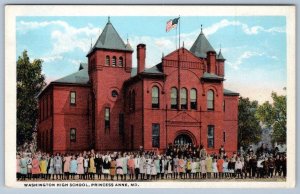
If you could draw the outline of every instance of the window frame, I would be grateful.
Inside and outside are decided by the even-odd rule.
[[[76,97],[77,99],[76,91],[70,91],[70,97],[69,95],[70,99],[70,105],[72,106],[76,106],[76,100],[77,102]],[[73,96],[72,98],[72,94],[76,95],[74,97],[74,102],[72,102]]]
[[[197,89],[193,88],[190,90],[190,106],[191,110],[197,110],[197,105],[198,107],[197,102]],[[193,90],[195,93],[195,99],[192,99],[193,95]]]
[[[76,128],[70,128],[70,142],[76,142],[77,136],[77,132]],[[72,133],[74,130],[74,134]]]
[[[180,108],[183,110],[187,110],[188,108],[188,90],[184,87],[180,89]],[[184,93],[186,94],[182,94],[182,91],[186,92]],[[185,100],[185,103],[182,102]]]
[[[170,95],[171,101],[170,105],[171,104],[170,108],[173,109],[177,109],[178,107],[178,89],[176,87],[172,87],[171,90]],[[175,98],[173,96],[173,91],[177,92],[175,94]],[[175,104],[173,103],[174,99],[175,99]]]
[[[124,65],[124,61],[122,56],[121,55],[118,59],[118,67],[123,67]]]
[[[212,150],[215,146],[215,126],[213,125],[208,125],[207,128],[207,148],[212,148]],[[210,140],[212,140],[212,146],[209,144],[211,143]],[[212,136],[211,134],[210,130],[212,130]]]
[[[112,59],[112,65],[110,66],[116,67],[117,65],[117,60],[116,56],[113,56]]]
[[[215,95],[213,90],[211,89],[207,91],[207,110],[210,111],[214,111],[215,107],[215,101],[214,103],[215,99]],[[210,94],[209,96],[210,92],[212,95],[212,99],[208,99],[210,98]],[[212,105],[212,107],[209,106]]]
[[[106,135],[108,132],[109,134],[110,128],[110,107],[105,107],[104,110],[104,127]],[[108,115],[106,114],[107,112],[108,110]]]
[[[151,94],[152,99],[151,97],[152,101],[151,100],[152,105],[152,108],[159,108],[160,104],[159,102],[160,100],[160,93],[159,95],[160,91],[159,87],[155,85],[155,86],[152,87]],[[154,96],[154,89],[157,89],[157,96]],[[154,103],[154,101],[157,101],[157,103]]]
[[[152,123],[152,129],[151,133],[152,131],[152,137],[151,135],[152,139],[152,147],[155,148],[160,148],[160,124],[158,123]],[[157,130],[157,134],[154,134],[154,130],[156,129]],[[156,127],[158,128],[153,128]]]
[[[110,66],[110,56],[108,55],[106,55],[105,62],[105,66]]]

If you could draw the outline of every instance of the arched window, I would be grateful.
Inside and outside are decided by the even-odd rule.
[[[191,109],[197,110],[197,90],[193,88],[192,90],[191,88],[190,95],[190,105]]]
[[[119,57],[118,67],[119,65],[119,67],[123,67],[123,57]]]
[[[157,86],[153,86],[155,87],[152,87],[152,108],[159,108],[159,88]]]
[[[214,110],[214,94],[213,90],[208,90],[207,95],[207,109],[210,110]]]
[[[113,56],[112,61],[112,66],[116,66],[116,58],[117,57]]]
[[[110,58],[111,57],[107,56],[106,57],[105,65],[108,66],[110,65]]]
[[[172,89],[171,87],[171,109],[176,109],[177,107],[177,90],[174,86]]]
[[[187,89],[185,88],[181,88],[180,93],[180,99],[181,109],[187,109]]]

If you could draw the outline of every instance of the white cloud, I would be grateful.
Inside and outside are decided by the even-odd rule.
[[[242,53],[236,60],[237,61],[231,62],[232,61],[227,61],[227,64],[231,66],[232,68],[237,69],[238,69],[241,64],[242,64],[245,59],[249,59],[249,58],[257,56],[262,56],[266,54],[262,53],[261,53],[249,51],[246,51]]]
[[[213,25],[203,29],[204,33],[208,36],[215,33],[219,30],[226,27],[231,26],[240,26],[243,32],[248,35],[253,35],[257,34],[261,32],[274,33],[281,33],[285,32],[285,31],[284,27],[274,27],[267,29],[261,26],[255,26],[249,27],[249,25],[241,22],[239,21],[230,21],[226,19],[224,19],[219,22],[214,24]]]
[[[54,61],[63,59],[63,56],[59,55],[50,55],[48,56],[44,56],[40,58],[45,62],[53,62]]]

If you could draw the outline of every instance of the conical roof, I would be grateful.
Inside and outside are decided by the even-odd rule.
[[[216,57],[217,60],[225,60],[225,59],[222,54],[221,49],[220,50],[217,56]]]
[[[106,25],[98,39],[93,47],[89,52],[88,54],[89,54],[96,49],[107,49],[118,50],[129,51],[133,51],[133,49],[124,43],[124,42],[121,38],[118,33],[115,29],[110,21],[109,19]]]
[[[207,52],[209,51],[213,51],[215,52],[214,48],[211,45],[203,33],[202,28],[201,31],[199,35],[194,43],[191,48],[190,51],[196,55],[198,57],[202,58],[206,58],[207,56]]]

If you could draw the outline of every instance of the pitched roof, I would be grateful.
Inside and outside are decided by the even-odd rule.
[[[221,48],[217,56],[216,57],[217,60],[225,60],[225,59],[222,54],[221,52]]]
[[[205,72],[201,78],[201,79],[212,80],[218,80],[223,81],[224,79],[224,78],[215,74],[210,74],[212,73]]]
[[[59,79],[54,81],[51,82],[53,83],[64,83],[81,84],[87,84],[89,80],[88,71],[88,67],[86,63],[81,63],[79,67],[79,70],[76,72]]]
[[[147,74],[162,74],[162,71],[160,67],[161,65],[161,63],[158,64],[150,68],[145,69],[142,73]],[[131,73],[131,77],[133,77],[137,75],[137,68],[132,68]]]
[[[224,88],[223,91],[224,95],[227,96],[239,96],[239,93],[232,91],[228,90]]]
[[[98,39],[95,44],[90,50],[88,54],[88,55],[96,49],[110,49],[128,51],[133,51],[133,50],[130,45],[125,44],[114,27],[109,20],[106,25]]]
[[[201,31],[199,35],[194,43],[191,48],[190,51],[196,55],[198,57],[202,58],[206,58],[208,50],[209,51],[213,51],[215,52],[214,48],[211,45],[203,33],[202,28]]]

